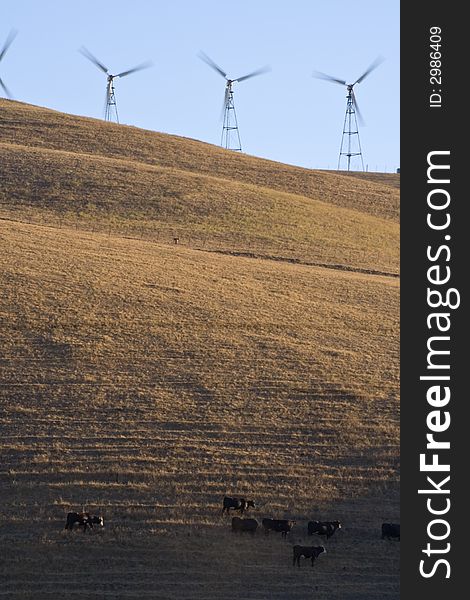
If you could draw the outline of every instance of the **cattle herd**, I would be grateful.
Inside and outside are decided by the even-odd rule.
[[[92,515],[87,512],[68,512],[65,528],[72,530],[75,524],[85,532],[87,528],[93,529],[93,525],[104,526],[103,516]],[[262,518],[261,525],[265,534],[272,532],[280,533],[283,538],[287,537],[296,523],[294,520],[284,519]],[[337,521],[320,521],[315,520],[307,522],[307,534],[325,536],[327,540],[334,535],[335,531],[341,529],[341,523]],[[300,565],[300,558],[310,558],[312,567],[319,555],[326,552],[326,548],[322,546],[309,546],[293,545],[293,565]],[[230,515],[230,510],[237,511],[242,515],[251,508],[256,509],[255,501],[241,498],[224,497],[223,502],[222,514]],[[231,522],[232,531],[236,533],[249,533],[254,535],[260,525],[257,519],[238,516],[233,516]],[[400,541],[400,525],[392,523],[382,523],[382,539],[391,539],[396,538]]]
[[[326,537],[327,541],[337,530],[341,529],[341,524],[338,520],[332,521],[322,521],[314,520],[307,523],[307,533],[310,537],[315,534]],[[281,533],[281,536],[285,538],[291,531],[296,523],[294,520],[284,519],[262,518],[261,525],[266,535],[271,531]],[[312,567],[316,559],[321,554],[326,552],[325,546],[309,546],[293,545],[293,566],[297,564],[300,568],[300,557],[310,558]],[[222,514],[229,514],[230,510],[239,511],[241,515],[250,508],[256,508],[254,501],[241,498],[235,498],[225,497],[223,501]],[[259,527],[259,523],[257,519],[234,516],[231,522],[232,531],[239,533],[246,532],[254,535]],[[400,524],[382,523],[382,539],[389,539],[396,538],[400,540]]]

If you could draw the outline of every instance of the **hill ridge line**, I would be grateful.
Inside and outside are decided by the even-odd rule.
[[[8,103],[17,104],[20,109],[31,109],[35,112],[58,115],[59,117],[85,121],[100,126],[104,124],[111,129],[126,129],[143,133],[166,137],[181,143],[187,143],[199,145],[221,152],[228,152],[224,148],[217,144],[184,135],[155,130],[124,123],[104,122],[101,118],[78,114],[64,112],[59,110],[44,106],[23,102],[7,100]],[[395,185],[382,181],[376,181],[367,175],[394,175],[394,173],[368,171],[364,172],[358,171],[349,172],[342,170],[306,167],[244,152],[240,153],[234,152],[232,158],[242,163],[246,160],[253,159],[270,165],[307,174],[332,174],[341,178],[346,181],[356,177],[375,187],[397,189]],[[0,98],[0,106],[4,103],[5,99]]]

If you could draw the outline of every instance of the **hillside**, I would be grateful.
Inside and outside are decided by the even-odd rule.
[[[167,241],[177,237],[186,245],[208,249],[250,252],[257,255],[294,259],[309,263],[350,265],[358,268],[394,273],[398,273],[398,190],[364,180],[359,184],[349,176],[297,168],[230,152],[200,142],[72,116],[3,100],[0,104],[1,145],[0,154],[3,185],[0,194],[0,214],[21,220],[40,219],[45,223],[66,224],[105,231],[109,228],[122,234]]]
[[[398,192],[394,187],[328,172],[313,172],[232,153],[199,142],[117,126],[1,100],[2,203],[0,216],[1,338],[3,353],[0,391],[2,436],[0,545],[7,550],[0,568],[10,598],[60,598],[293,599],[355,599],[398,598],[399,543],[380,540],[380,523],[398,520],[399,421]],[[296,519],[297,523],[288,540],[258,532],[253,538],[231,534],[228,518],[220,515],[224,494],[252,496],[259,506],[252,516]],[[66,513],[83,507],[104,514],[106,528],[86,534],[63,531]],[[292,543],[323,543],[329,551],[314,566],[292,567]],[[308,519],[341,519],[344,528],[327,542],[305,536]]]

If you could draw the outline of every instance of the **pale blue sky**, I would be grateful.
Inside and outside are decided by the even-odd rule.
[[[266,64],[273,68],[270,73],[242,82],[235,87],[235,100],[243,148],[246,153],[311,168],[336,168],[346,103],[346,92],[342,87],[312,77],[313,70],[318,70],[354,82],[379,54],[387,59],[368,78],[356,86],[356,95],[367,125],[360,130],[364,161],[370,170],[395,171],[399,164],[399,0],[355,0],[230,0],[114,0],[0,0],[0,47],[13,27],[20,32],[0,65],[0,74],[17,100],[76,114],[100,118],[103,112],[106,77],[77,51],[83,44],[114,73],[126,70],[148,59],[154,62],[154,67],[115,81],[116,95],[121,122],[152,130],[180,135],[218,144],[221,130],[220,115],[224,91],[224,80],[196,56],[202,49],[232,77],[241,76]]]

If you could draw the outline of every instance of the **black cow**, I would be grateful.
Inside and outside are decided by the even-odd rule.
[[[243,498],[237,499],[239,498],[224,497],[223,501],[223,505],[222,514],[226,513],[228,514],[230,509],[237,510],[242,514],[250,507],[255,508],[255,503],[251,500],[246,500]]]
[[[254,535],[259,525],[258,521],[255,519],[243,519],[239,517],[232,517],[232,530],[235,532],[248,532]]]
[[[382,539],[398,538],[399,542],[400,540],[400,524],[384,523],[382,525]]]
[[[262,521],[262,525],[264,529],[266,534],[271,530],[277,532],[282,532],[282,537],[286,537],[291,530],[295,524],[295,521],[283,519],[282,520],[278,519],[264,518]]]
[[[293,566],[295,566],[296,562],[300,569],[300,559],[302,556],[306,558],[311,558],[311,564],[313,568],[314,562],[318,556],[322,553],[326,553],[326,549],[322,546],[314,547],[316,546],[305,546],[295,545],[293,548]]]
[[[334,534],[336,530],[341,528],[341,523],[338,521],[310,521],[308,524],[308,535],[318,534],[319,535],[326,535],[327,540]]]
[[[67,516],[66,524],[64,529],[73,529],[74,524],[78,523],[78,527],[83,527],[83,531],[85,532],[87,527],[93,528],[93,525],[96,524],[100,526],[104,526],[104,521],[101,516],[91,515],[86,512],[76,513],[78,512],[69,512]]]

